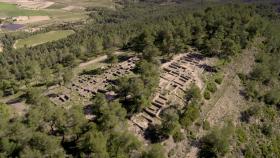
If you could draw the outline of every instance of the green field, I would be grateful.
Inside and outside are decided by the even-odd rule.
[[[17,40],[15,44],[15,49],[22,48],[25,46],[30,47],[39,45],[45,43],[54,41],[65,38],[70,35],[74,33],[76,33],[72,30],[61,30],[59,31],[52,31],[45,33],[38,34],[24,39]]]
[[[66,6],[72,5],[75,6],[90,7],[90,6],[95,7],[100,7],[113,8],[115,3],[114,2],[113,0],[49,0],[55,2],[58,4]]]
[[[0,2],[0,17],[4,17],[19,16],[24,16],[41,15],[47,15],[47,12],[46,11],[38,10],[31,10],[19,8],[18,9],[17,5],[13,4],[11,4]]]

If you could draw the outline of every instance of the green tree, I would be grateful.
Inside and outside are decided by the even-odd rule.
[[[264,99],[265,103],[272,105],[279,105],[280,103],[280,90],[274,89],[270,91],[264,96]]]
[[[194,84],[192,84],[190,88],[190,89],[187,90],[185,95],[186,99],[187,102],[192,100],[197,101],[199,102],[201,99],[202,98],[200,88]]]
[[[63,137],[62,142],[63,144],[65,140],[66,141],[70,142],[74,140],[77,140],[83,132],[86,127],[88,122],[86,119],[84,114],[83,113],[83,109],[78,105],[71,107],[70,109],[66,111],[65,116],[61,116],[65,118],[62,118],[60,122],[57,127],[59,131],[62,135]]]
[[[42,95],[42,91],[40,89],[36,88],[29,88],[26,93],[26,102],[29,104],[34,104],[32,105],[39,104],[41,101]]]
[[[197,102],[191,102],[187,107],[183,113],[183,114],[180,115],[180,124],[185,128],[189,127],[200,115],[199,106]]]
[[[144,59],[150,62],[156,60],[154,59],[160,55],[160,51],[159,50],[156,46],[153,45],[149,45],[145,47],[143,51],[142,55]]]
[[[60,142],[59,139],[55,138],[56,137],[49,136],[40,132],[36,132],[32,134],[32,137],[28,143],[31,149],[35,150],[40,151],[43,155],[51,157],[60,157],[65,156],[63,148],[60,146]]]
[[[0,102],[0,137],[4,135],[4,134],[7,129],[8,121],[9,121],[11,112],[9,107],[7,107],[9,106]]]
[[[153,144],[155,145],[151,145],[150,144],[149,149],[148,151],[143,153],[142,158],[164,158],[166,157],[164,153],[165,153],[164,149],[163,148],[160,144]]]
[[[221,50],[222,42],[220,39],[214,38],[209,39],[211,40],[206,41],[206,48],[207,46],[206,50],[207,48],[206,52],[207,50],[206,54],[210,56],[212,56],[219,55]]]
[[[162,134],[169,135],[173,136],[176,132],[180,131],[181,127],[179,123],[179,115],[178,115],[176,110],[174,109],[168,109],[164,111],[162,118],[162,127],[161,131],[164,133]]]
[[[72,79],[74,76],[73,72],[71,71],[73,70],[65,69],[63,75],[62,76],[64,85],[65,84],[69,84]]]
[[[90,130],[81,136],[81,137],[78,141],[78,147],[81,152],[81,156],[86,156],[100,158],[109,158],[109,154],[108,154],[106,145],[107,141],[107,138],[100,132],[95,129],[92,129]]]
[[[111,66],[117,63],[118,63],[118,56],[113,54],[114,53],[109,52],[111,53],[107,53],[107,62],[111,64]]]
[[[42,70],[41,77],[41,81],[40,82],[44,83],[48,86],[53,80],[52,74],[52,70],[48,68],[46,68]]]
[[[43,157],[46,155],[43,155],[40,151],[33,149],[32,149],[29,147],[25,147],[21,153],[20,152],[20,157],[23,158],[34,158]]]
[[[229,150],[230,145],[230,141],[232,137],[234,130],[233,124],[229,123],[227,125],[220,129],[215,129],[208,134],[204,136],[201,140],[201,145],[199,155],[199,157],[210,157],[208,158],[214,157],[218,157],[225,156],[225,155]]]
[[[35,82],[37,82],[40,76],[41,72],[41,68],[38,62],[34,61],[30,61],[32,62],[28,62],[25,66],[23,74],[24,72],[24,78],[30,81],[35,80]]]
[[[105,131],[110,130],[115,128],[120,129],[122,129],[125,123],[126,111],[121,105],[120,103],[116,101],[108,103],[104,95],[102,94],[97,94],[94,100],[93,101],[92,110],[93,108],[93,115],[94,113],[97,117],[97,123],[101,130]]]
[[[138,151],[141,146],[141,144],[135,136],[127,132],[113,132],[110,137],[109,137],[107,146],[110,157],[122,158],[126,158],[133,157],[133,154],[137,151]]]
[[[227,38],[223,41],[222,46],[222,50],[223,54],[221,54],[221,57],[223,57],[227,58],[236,54],[240,52],[240,46],[237,44],[236,43],[234,40]]]

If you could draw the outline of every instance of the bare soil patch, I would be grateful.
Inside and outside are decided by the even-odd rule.
[[[83,10],[86,8],[79,6],[68,6],[61,9],[68,11],[79,10]]]
[[[83,68],[93,64],[95,64],[102,61],[104,61],[109,57],[107,55],[103,55],[103,56],[98,57],[92,60],[82,63],[77,67],[82,68]],[[113,54],[115,55],[119,55],[124,54],[124,52],[118,51],[117,51]]]
[[[48,16],[26,16],[26,18],[19,19],[14,23],[21,24],[30,24],[38,22],[50,20],[50,17]]]

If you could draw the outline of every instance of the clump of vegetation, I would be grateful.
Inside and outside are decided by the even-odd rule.
[[[229,124],[224,127],[220,129],[215,129],[208,134],[204,136],[201,140],[201,144],[200,148],[199,157],[207,157],[211,158],[212,157],[216,157],[225,156],[228,151],[229,153],[230,141],[232,138],[234,132],[234,128],[232,124]]]
[[[209,130],[211,128],[210,124],[206,119],[205,121],[204,119],[203,124],[202,126],[204,130]]]
[[[148,151],[144,152],[143,156],[140,158],[163,158],[165,157],[164,152],[164,150],[161,145],[157,144],[153,144],[155,145],[152,145],[150,149]]]
[[[113,54],[114,53],[109,52],[111,53],[107,53],[107,58],[106,62],[111,64],[111,66],[119,62],[119,60],[118,56]]]
[[[185,128],[189,127],[198,117],[199,119],[200,114],[199,107],[199,105],[195,103],[191,103],[182,114],[180,118],[180,124]]]
[[[82,70],[84,71],[80,74],[83,75],[98,75],[102,74],[105,70],[106,69],[98,68],[97,69],[89,70]]]
[[[179,130],[177,131],[173,134],[173,138],[175,142],[179,142],[183,140],[184,140],[185,137],[184,134],[180,131]]]
[[[273,105],[280,105],[280,89],[276,90],[278,89],[273,89],[269,91],[264,97],[264,101],[266,104]]]
[[[223,78],[224,78],[222,74],[216,74],[215,78],[214,79],[215,83],[219,84],[218,85],[222,84]]]
[[[207,85],[206,89],[212,93],[215,93],[217,91],[217,87],[215,83],[216,82],[211,81],[207,83]]]
[[[211,93],[207,90],[205,90],[203,95],[206,100],[210,100],[211,98]]]
[[[187,90],[185,95],[186,101],[186,108],[185,108],[180,116],[180,124],[183,126],[181,127],[187,128],[191,125],[199,118],[200,114],[201,99],[202,99],[200,88],[193,84],[190,89]]]
[[[193,84],[189,87],[191,88],[187,90],[185,95],[186,101],[198,101],[198,103],[201,99],[202,98],[200,88],[194,84]]]
[[[135,73],[139,76],[127,77],[127,76],[119,78],[115,87],[114,88],[116,92],[118,92],[121,101],[129,114],[130,115],[140,112],[142,109],[151,105],[151,97],[154,92],[155,91],[159,81],[159,74],[158,65],[154,63],[149,62],[145,60],[142,60],[136,64]]]

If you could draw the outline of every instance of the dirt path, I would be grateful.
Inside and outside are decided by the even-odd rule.
[[[93,64],[95,64],[106,60],[108,57],[107,55],[103,55],[103,56],[98,57],[94,59],[80,64],[80,65],[77,67],[81,69]],[[115,54],[113,55],[121,55],[125,53],[126,52],[117,51],[113,53]]]

